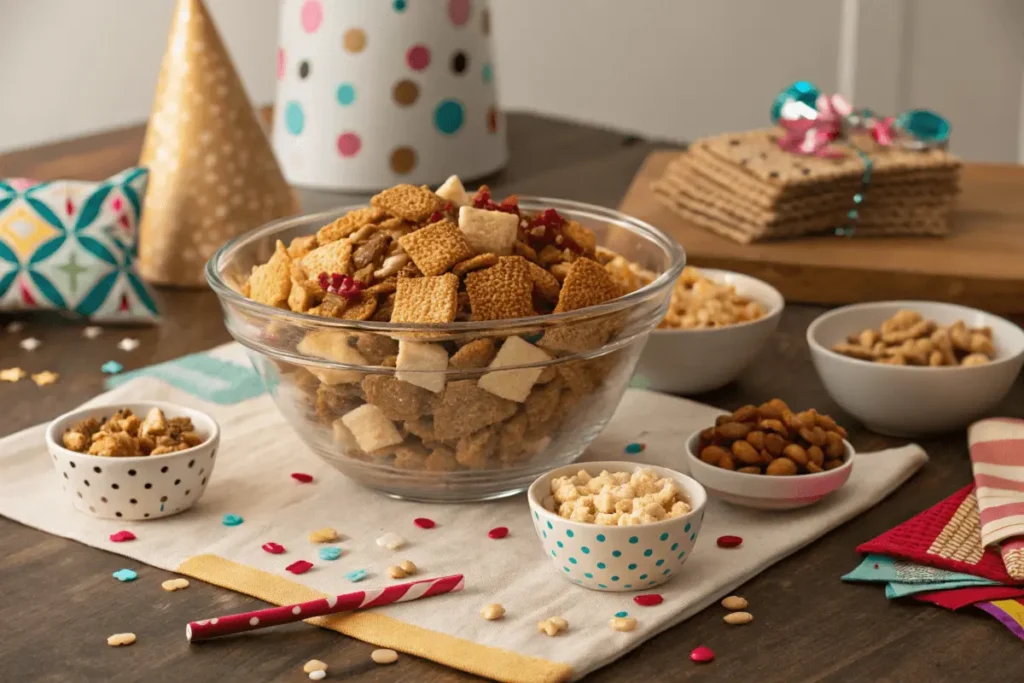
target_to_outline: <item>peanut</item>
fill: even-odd
[[[636,628],[637,620],[632,617],[612,617],[609,622],[612,629],[617,631],[624,632],[632,631]]]
[[[136,635],[133,633],[121,633],[108,636],[107,641],[108,645],[116,647],[119,646],[125,646],[133,644],[136,640]]]
[[[728,470],[736,470],[734,458],[730,454],[726,453],[718,462],[718,467]]]
[[[798,465],[805,466],[809,460],[807,452],[803,447],[797,444],[790,444],[784,448],[782,455]]]
[[[825,454],[830,458],[834,458],[841,457],[845,451],[845,446],[842,438],[837,432],[828,432],[826,435],[827,444],[825,448]]]
[[[752,405],[746,405],[733,412],[732,416],[733,421],[740,422],[747,422],[752,420],[758,415],[758,408]]]
[[[399,568],[407,575],[413,575],[418,572],[418,568],[412,561],[408,560],[404,560],[399,563]]]
[[[721,601],[721,605],[728,610],[735,611],[745,610],[749,604],[747,600],[739,596],[728,596]]]
[[[966,355],[961,362],[961,366],[975,366],[987,364],[991,360],[986,356],[979,353]]]
[[[740,422],[729,422],[717,427],[716,432],[717,436],[723,439],[744,439],[752,429],[749,424]]]
[[[811,446],[807,448],[808,465],[812,463],[816,465],[821,466],[825,459],[824,454],[821,448],[817,446]]]
[[[310,674],[314,671],[327,671],[328,665],[322,661],[314,659],[304,664],[303,669],[304,673]]]
[[[823,470],[830,470],[842,466],[843,462],[839,459],[833,459],[831,460],[827,460],[824,465]]]
[[[390,578],[397,579],[401,579],[407,576],[406,572],[399,566],[390,566],[387,568],[387,572]]]
[[[727,455],[727,453],[722,447],[714,445],[710,445],[700,451],[700,459],[705,462],[712,465],[718,465],[723,457]]]
[[[765,435],[765,442],[764,447],[771,456],[777,456],[781,455],[786,445],[786,442],[784,438],[778,434],[773,433]]]
[[[505,610],[502,605],[494,603],[486,605],[481,609],[480,613],[483,618],[488,621],[500,619],[505,615]]]
[[[909,365],[929,367],[938,367],[981,364],[991,360],[996,355],[990,327],[968,328],[963,319],[946,326],[938,325],[935,321],[924,319],[916,311],[902,310],[882,323],[878,330],[868,329],[849,335],[845,341],[836,344],[831,348],[836,352],[857,359],[892,365]]]
[[[723,621],[728,624],[733,625],[742,625],[747,624],[753,621],[753,615],[747,612],[741,611],[737,611],[726,615],[723,617]]]
[[[746,465],[753,465],[759,463],[761,459],[759,451],[747,441],[735,441],[732,445],[731,450],[736,459]]]
[[[781,457],[772,461],[765,470],[765,474],[772,476],[788,476],[797,474],[798,469],[797,465],[793,461],[786,457]]]
[[[761,474],[762,470],[760,466],[747,466],[737,469],[736,472],[751,474]]]
[[[765,448],[765,440],[766,436],[764,432],[759,430],[754,430],[747,434],[746,438],[746,442],[759,451]]]

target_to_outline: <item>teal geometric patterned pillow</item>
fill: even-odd
[[[77,181],[38,182],[24,179],[0,179],[0,310],[61,310],[75,313],[97,322],[153,322],[159,317],[152,293],[137,275],[134,263],[138,248],[138,227],[149,171],[133,167],[100,183]]]

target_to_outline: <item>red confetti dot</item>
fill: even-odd
[[[313,567],[313,564],[304,560],[299,560],[284,568],[288,571],[294,574],[303,574]]]
[[[302,483],[309,483],[313,481],[313,476],[305,473],[300,473],[296,472],[291,474],[292,478]]]
[[[267,552],[273,554],[281,554],[285,552],[285,547],[275,542],[267,542],[260,547]]]
[[[497,527],[488,531],[488,536],[493,539],[500,539],[504,538],[508,535],[509,531],[507,527]]]
[[[416,518],[413,522],[417,527],[425,529],[433,529],[436,525],[434,521],[428,518]]]
[[[730,535],[719,536],[717,540],[717,546],[724,548],[732,548],[740,546],[743,541],[742,537]]]
[[[690,654],[691,660],[697,663],[707,663],[713,661],[715,657],[714,652],[708,647],[701,645],[693,650]]]
[[[655,606],[661,604],[663,601],[663,597],[659,594],[645,594],[636,596],[633,599],[635,603],[641,606]]]
[[[109,539],[113,542],[117,542],[117,543],[135,540],[136,537],[131,531],[123,530],[110,535]]]

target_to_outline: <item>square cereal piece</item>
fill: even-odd
[[[443,390],[446,379],[444,372],[447,368],[449,360],[447,352],[442,345],[437,344],[400,340],[397,358],[396,377],[400,380],[428,390],[434,393],[439,393]]]
[[[371,199],[371,205],[393,216],[414,222],[423,222],[433,213],[442,209],[444,202],[433,192],[428,189],[406,184],[401,184],[383,191]]]
[[[499,258],[496,254],[490,253],[483,253],[472,257],[453,266],[451,272],[460,278],[464,276],[468,273],[495,265],[499,262]]]
[[[398,279],[391,322],[398,323],[449,323],[455,319],[459,281],[455,275],[448,273],[443,275],[428,277],[403,277]]]
[[[621,289],[604,267],[589,258],[581,257],[571,263],[560,292],[557,305],[554,310],[555,313],[571,311],[601,304],[619,297],[622,293]]]
[[[287,248],[290,256],[294,259],[299,259],[318,246],[316,235],[299,236],[292,239]]]
[[[450,367],[461,370],[483,368],[487,366],[494,358],[496,354],[496,348],[493,340],[489,338],[480,338],[467,343],[452,355],[449,362]]]
[[[557,302],[561,289],[561,283],[549,271],[534,263],[527,261],[531,279],[533,284],[534,293],[543,300],[549,302]]]
[[[349,337],[345,332],[327,331],[308,332],[296,348],[299,353],[344,364],[363,366],[369,364],[364,356],[356,349],[350,345]],[[359,382],[364,374],[359,370],[337,370],[314,367],[309,367],[309,371],[320,379],[324,384],[333,385]]]
[[[474,380],[449,381],[436,404],[433,417],[434,437],[438,440],[458,439],[509,418],[517,411],[518,404],[494,395],[479,388]]]
[[[289,308],[296,312],[306,312],[311,308],[320,304],[326,294],[316,281],[308,279],[305,272],[298,263],[293,263],[291,267],[291,289],[288,299]]]
[[[324,245],[349,236],[364,226],[380,222],[386,215],[380,210],[372,206],[351,211],[333,222],[321,228],[316,235],[319,244]]]
[[[254,267],[249,282],[250,298],[261,303],[277,307],[284,308],[291,291],[291,260],[283,242],[277,241],[274,254],[266,264]]]
[[[480,209],[469,206],[462,206],[459,210],[458,226],[464,235],[467,241],[476,253],[492,253],[502,256],[511,255],[518,235],[519,218],[516,214]]]
[[[315,279],[322,273],[352,275],[352,245],[344,241],[336,241],[312,250],[301,259],[301,264],[308,276]]]
[[[366,401],[380,408],[387,419],[398,420],[415,420],[428,414],[432,408],[433,395],[424,389],[400,380],[393,376],[384,374],[369,374],[363,380],[361,385],[366,397]]]
[[[581,248],[583,255],[592,258],[596,255],[596,236],[592,231],[586,228],[576,221],[568,220],[562,227],[563,235]]]
[[[401,443],[404,439],[392,421],[387,419],[380,408],[371,404],[365,404],[348,413],[341,418],[343,424],[351,433],[360,449],[365,452],[369,452]]]
[[[428,276],[439,275],[449,270],[452,266],[473,256],[474,252],[457,226],[449,220],[441,220],[407,235],[399,239],[399,243],[422,273]]]
[[[472,202],[462,183],[457,175],[452,175],[436,190],[435,194],[444,200],[451,203],[457,207],[465,206]]]
[[[467,274],[465,281],[471,307],[473,320],[499,320],[526,317],[535,315],[532,303],[532,295],[533,283],[527,261],[522,256],[500,257],[498,265]]]
[[[480,388],[502,398],[520,403],[525,401],[544,368],[541,367],[527,368],[512,370],[498,370],[504,367],[527,365],[547,361],[551,359],[548,353],[517,336],[512,336],[507,338],[488,368],[493,371],[483,375],[477,383]]]

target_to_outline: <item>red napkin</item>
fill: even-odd
[[[949,610],[956,610],[982,602],[1006,599],[1024,598],[1024,589],[1011,586],[981,586],[919,593],[911,596],[916,600],[933,604]]]

